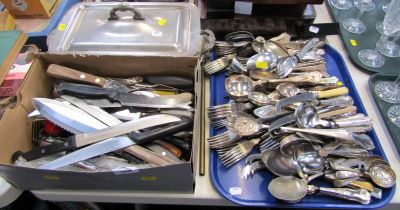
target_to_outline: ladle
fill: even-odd
[[[345,118],[338,119],[331,121],[323,120],[319,118],[318,112],[315,106],[311,103],[302,103],[296,109],[294,114],[296,121],[297,125],[302,128],[312,128],[316,127],[333,128],[356,127],[364,127],[368,128],[372,126],[371,119],[361,114]]]

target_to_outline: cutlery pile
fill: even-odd
[[[324,56],[323,43],[318,38],[302,41],[291,42],[287,34],[266,41],[263,37],[254,38],[247,32],[236,32],[226,36],[230,39],[216,42],[215,49],[217,56],[224,61],[224,65],[210,71],[208,69],[212,61],[205,64],[207,74],[226,74],[225,90],[230,99],[230,103],[213,106],[207,108],[211,126],[217,131],[216,135],[209,137],[208,141],[211,149],[215,150],[222,164],[227,170],[242,161],[242,181],[249,179],[259,170],[266,169],[279,178],[272,179],[268,190],[277,198],[291,203],[300,201],[305,195],[320,192],[336,197],[365,204],[370,203],[372,197],[379,199],[383,196],[381,188],[390,188],[395,185],[396,174],[384,159],[373,154],[375,146],[368,132],[372,130],[372,119],[358,112],[345,84],[336,77],[330,75],[326,68]],[[333,184],[334,188],[326,188],[309,185],[310,181],[321,176]],[[302,194],[294,199],[291,194]],[[246,46],[246,53],[239,53]]]
[[[32,142],[34,147],[31,151],[14,153],[13,160],[15,165],[43,169],[50,169],[93,172],[110,171],[123,167],[146,168],[182,163],[190,160],[194,111],[192,107],[193,97],[193,79],[167,75],[142,77],[137,76],[129,78],[105,78],[54,64],[50,64],[47,71],[48,75],[55,79],[54,99],[44,98],[33,98],[32,102],[36,110],[28,115],[33,120],[32,131]]]

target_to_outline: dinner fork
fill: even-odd
[[[229,167],[233,165],[245,157],[251,152],[255,145],[257,145],[260,141],[260,139],[256,138],[258,139],[254,139],[247,141],[243,141],[239,143],[235,146],[221,155],[220,158],[225,167]]]
[[[210,75],[218,72],[222,70],[228,66],[234,55],[227,55],[229,56],[225,56],[213,61],[209,62],[205,64],[204,64],[203,68],[206,73]]]
[[[227,147],[227,146],[231,145],[240,139],[240,136],[235,132],[229,130],[222,133],[208,138],[209,146],[214,149]]]
[[[234,112],[242,112],[246,110],[250,109],[254,106],[250,103],[239,103],[231,101],[232,102],[230,102],[226,104],[212,106],[207,108],[207,112],[210,120],[215,120],[224,119],[228,116],[232,114]]]
[[[221,127],[226,127],[226,120],[224,119],[218,119],[220,120],[215,120],[210,122],[211,126],[216,129],[223,128]]]
[[[279,137],[274,137],[270,136],[266,138],[264,138],[266,139],[261,142],[260,143],[259,149],[261,153],[265,151],[265,150],[278,148],[280,146],[279,141]]]

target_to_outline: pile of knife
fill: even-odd
[[[32,102],[36,110],[29,114],[32,121],[32,140],[34,147],[31,151],[23,152],[18,151],[13,156],[14,165],[44,169],[49,169],[96,172],[132,168],[145,168],[177,164],[190,160],[194,110],[191,106],[193,98],[193,79],[167,75],[142,77],[136,76],[128,79],[114,78],[104,78],[55,64],[50,64],[47,70],[47,74],[55,79],[54,98],[33,98]]]

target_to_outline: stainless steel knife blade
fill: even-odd
[[[316,99],[316,94],[311,92],[307,92],[309,93],[305,93],[282,99],[277,102],[275,106],[276,112],[279,113],[282,111],[282,108],[294,103],[301,102],[311,101]]]
[[[112,138],[105,140],[89,146],[68,154],[50,162],[40,166],[39,169],[56,169],[67,165],[94,157],[99,155],[109,153],[107,152],[118,150],[130,146],[135,143],[127,136],[119,136],[121,137]]]
[[[66,100],[72,104],[76,106],[89,114],[99,120],[103,123],[110,126],[117,125],[121,123],[121,121],[107,114],[101,113],[99,112],[103,112],[103,110],[99,108],[97,109],[95,109],[86,103],[82,100],[78,98],[71,96],[67,95],[63,95],[60,97]]]
[[[294,96],[282,99],[283,100],[278,101],[275,107],[277,113],[281,112],[282,108],[291,104],[293,104],[299,102],[303,102],[310,101],[321,98],[330,98],[347,94],[349,92],[348,88],[344,87],[341,87],[337,88],[323,91],[319,91],[303,93],[299,95]]]
[[[98,131],[96,130],[107,128],[108,126],[94,118],[90,115],[78,108],[72,105],[63,103],[59,101],[45,98],[33,98],[33,104],[36,109],[41,113],[41,115],[51,121],[57,125],[74,134],[84,133]]]
[[[125,135],[118,137],[112,138],[105,140],[96,143],[68,154],[55,160],[45,164],[40,167],[42,169],[54,169],[77,162],[83,160],[87,159],[103,154],[136,144],[127,136]],[[158,125],[179,121],[180,119],[177,117],[165,115],[155,115],[139,119],[139,124],[144,124],[137,127],[137,130]],[[95,138],[103,138],[100,130],[97,134],[95,131],[94,135],[88,136],[90,140]]]
[[[146,149],[136,145],[131,147],[131,145],[135,144],[127,135],[122,136],[102,141],[68,154],[45,165],[41,166],[42,169],[54,169],[96,156],[120,149],[127,147],[128,152],[134,152],[136,155],[136,152],[140,151],[141,157],[145,157],[150,158],[147,160],[152,160],[159,165],[163,165],[174,164],[174,162],[170,161],[151,152]],[[55,107],[57,111],[65,112],[67,111],[63,109],[67,109],[69,108],[74,109],[78,109],[80,114],[84,114],[92,117],[91,121],[99,121],[95,118],[87,113],[71,105],[67,106],[61,106],[66,105],[61,102],[49,99],[47,100],[39,100],[40,102],[44,101],[48,103],[44,104],[40,104],[45,107],[45,110],[49,109],[52,111],[56,111],[45,106],[56,104],[60,107]],[[107,125],[105,126],[112,126],[122,122],[105,112],[100,109],[96,109],[91,106],[87,106],[85,109],[89,110],[91,113],[95,113],[95,115],[102,115],[100,118],[104,120]],[[155,115],[150,117],[152,125],[159,125],[164,124],[175,121],[180,118],[172,116],[168,117],[172,117],[169,121],[163,117],[166,115]],[[84,133],[78,130],[83,127],[77,127],[77,133]],[[93,130],[98,130],[103,128],[98,128],[92,127]],[[75,105],[83,106],[81,103],[75,103]],[[64,122],[61,117],[60,122]],[[72,112],[71,110],[68,111]]]
[[[154,115],[145,117],[135,120],[130,121],[123,123],[117,124],[104,129],[89,133],[78,134],[74,135],[72,139],[71,139],[76,147],[79,147],[94,143],[102,140],[125,134],[147,128],[155,126],[162,124],[180,121],[181,119],[177,117],[170,115],[165,115],[159,114],[161,115]]]

